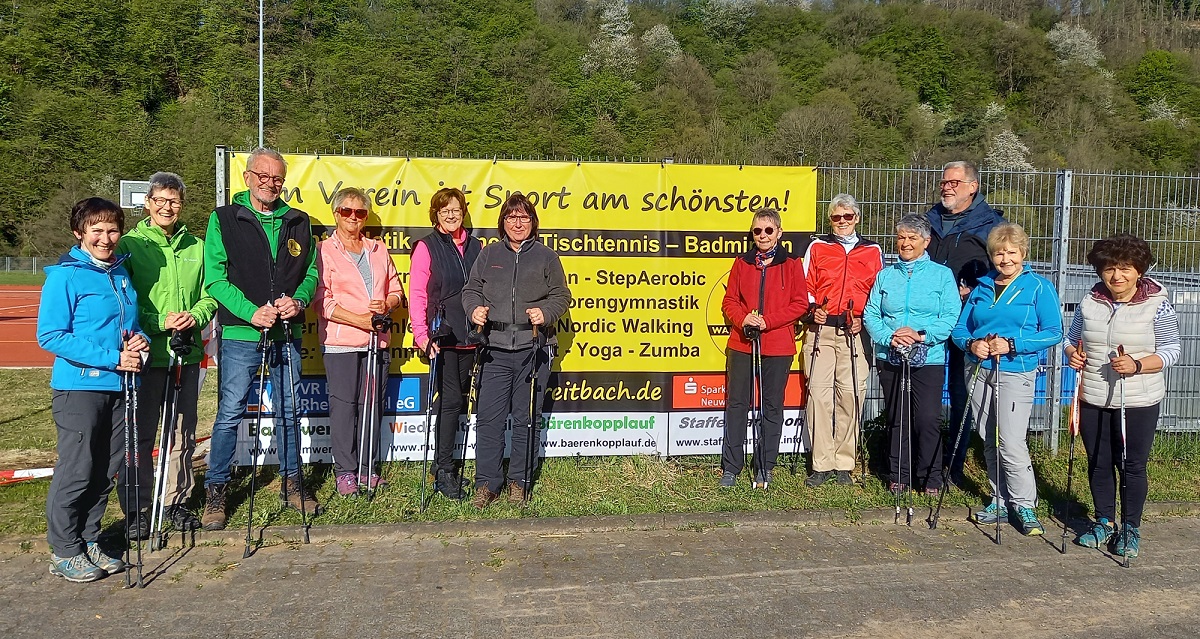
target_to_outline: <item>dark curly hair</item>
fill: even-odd
[[[1120,233],[1107,238],[1096,241],[1087,255],[1087,261],[1095,270],[1098,275],[1105,269],[1114,266],[1128,265],[1134,267],[1140,276],[1146,273],[1154,261],[1150,246],[1146,241],[1134,235],[1127,233]]]

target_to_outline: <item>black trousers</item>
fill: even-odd
[[[49,545],[55,555],[66,558],[85,552],[87,543],[97,541],[101,531],[101,520],[115,482],[113,478],[124,463],[125,444],[124,419],[125,402],[122,392],[78,391],[56,391],[52,392],[52,413],[57,429],[57,457],[46,503],[47,535]],[[150,459],[138,460],[143,464],[151,464]]]
[[[727,355],[726,401],[722,455],[722,470],[739,474],[745,465],[745,442],[747,434],[748,416],[752,395],[752,355],[729,349]],[[776,466],[783,421],[783,397],[788,375],[794,356],[762,356],[762,400],[761,447],[761,459],[756,454],[753,469],[756,473],[761,470],[771,471]]]
[[[540,442],[538,434],[541,402],[550,374],[553,346],[540,349],[532,347],[518,350],[489,348],[483,353],[479,397],[476,455],[476,488],[485,487],[498,494],[505,485],[505,476],[502,467],[505,447],[504,434],[511,414],[512,438],[507,479],[528,487],[538,463],[537,447]],[[535,366],[538,372],[536,396],[531,398],[530,378]],[[531,399],[537,412],[536,419],[531,422]]]
[[[943,366],[933,365],[910,368],[911,391],[907,392],[902,389],[902,368],[880,359],[878,368],[881,386],[884,392],[888,426],[890,434],[890,460],[891,482],[925,488],[942,488],[942,477],[937,462],[941,462],[941,447],[940,418],[942,391],[945,371]],[[902,408],[908,403],[908,415]]]
[[[1125,519],[1130,525],[1140,527],[1148,486],[1146,468],[1159,417],[1161,404],[1136,408],[1126,408],[1126,452],[1125,469],[1121,469],[1122,440],[1121,435],[1120,412],[1118,408],[1102,408],[1080,401],[1080,432],[1088,459],[1089,482],[1097,517],[1116,522],[1115,514],[1117,495],[1116,475],[1120,475],[1124,494],[1121,500]]]
[[[464,414],[471,381],[470,376],[475,357],[476,349],[442,349],[440,353],[438,398],[434,410],[437,416],[435,463],[435,471],[455,472],[456,468],[454,457],[460,425],[460,417]]]
[[[360,446],[365,443],[362,432],[363,421],[368,407],[366,402],[368,389],[367,352],[326,353],[323,358],[327,376],[327,389],[329,400],[330,430],[333,450],[335,474],[350,473],[362,475],[375,473],[375,462],[381,453],[380,446],[380,432],[390,355],[387,349],[380,348],[378,361],[379,365],[375,375],[376,384],[374,418],[370,431],[371,443],[367,445],[375,452],[375,459],[363,459],[363,467],[359,467]]]
[[[947,357],[948,386],[951,403],[950,419],[946,445],[944,451],[942,465],[950,469],[952,475],[961,475],[971,443],[971,434],[975,431],[973,418],[969,404],[965,352],[951,342],[946,341]],[[963,433],[960,438],[958,433],[964,414],[967,415]],[[950,450],[957,438],[959,442],[957,450]]]

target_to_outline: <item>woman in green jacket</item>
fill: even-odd
[[[141,459],[150,460],[156,433],[162,425],[164,397],[170,384],[177,395],[175,421],[171,426],[169,462],[164,481],[165,522],[170,522],[180,532],[200,528],[200,520],[184,505],[194,485],[192,467],[195,439],[202,350],[200,334],[216,312],[216,302],[203,289],[203,241],[190,233],[179,219],[185,197],[185,184],[175,173],[159,172],[151,175],[145,201],[146,218],[120,239],[117,251],[130,254],[123,264],[129,272],[137,295],[140,323],[151,340],[149,367],[143,371],[138,399],[137,436]],[[130,505],[122,503],[129,539],[145,539],[151,532],[148,512],[129,513]],[[145,461],[139,469],[140,504],[151,505],[154,465]],[[172,357],[179,357],[179,377],[169,376]],[[118,495],[124,498],[124,466],[118,478]]]

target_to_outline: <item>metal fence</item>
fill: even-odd
[[[1063,170],[1021,172],[981,171],[981,189],[990,205],[1002,211],[1008,220],[1021,224],[1030,236],[1029,264],[1037,271],[1055,283],[1061,298],[1065,322],[1068,326],[1077,304],[1098,279],[1084,257],[1096,240],[1121,232],[1131,232],[1149,241],[1157,261],[1150,274],[1165,284],[1180,318],[1183,357],[1165,373],[1168,390],[1159,426],[1164,455],[1172,455],[1171,449],[1194,451],[1200,438],[1200,190],[1200,175],[1169,175],[1149,173],[1086,173]],[[842,191],[854,195],[865,213],[858,229],[863,235],[880,242],[891,261],[894,257],[894,224],[903,214],[926,212],[939,197],[940,168],[830,167],[818,169],[818,225],[826,224],[823,214],[832,196]],[[1075,373],[1064,365],[1061,347],[1047,353],[1040,373],[1030,431],[1041,436],[1055,453],[1061,438],[1064,412],[1074,390]],[[865,414],[872,415],[882,410],[882,392],[873,378]]]
[[[47,265],[55,261],[51,258],[39,257],[3,257],[2,260],[3,267],[2,272],[8,273],[12,272],[23,273],[38,273]]]

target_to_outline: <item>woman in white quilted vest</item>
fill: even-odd
[[[1146,467],[1165,391],[1164,369],[1174,363],[1181,353],[1178,318],[1163,285],[1145,275],[1154,260],[1148,242],[1127,233],[1097,241],[1086,257],[1101,279],[1077,307],[1067,336],[1069,365],[1083,375],[1080,407],[1080,431],[1087,454],[1090,485],[1097,521],[1075,541],[1081,546],[1098,548],[1108,543],[1115,554],[1135,558],[1139,551],[1141,517],[1148,488]],[[1121,521],[1116,520],[1117,487],[1113,470],[1121,476]],[[1123,405],[1126,424],[1120,424]]]

